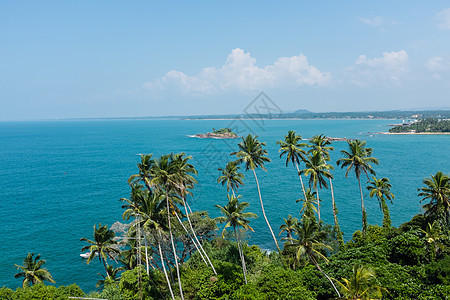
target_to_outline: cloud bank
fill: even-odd
[[[349,81],[359,85],[366,85],[375,82],[385,82],[398,84],[400,81],[409,71],[408,67],[409,59],[408,55],[404,49],[399,51],[387,52],[383,52],[382,57],[368,58],[364,55],[360,55],[353,66],[346,68],[345,73]]]
[[[143,84],[144,88],[154,91],[160,91],[176,89],[186,93],[212,94],[223,91],[238,90],[260,90],[269,87],[293,87],[304,86],[323,85],[330,81],[331,77],[330,73],[320,71],[317,67],[310,65],[305,55],[301,54],[297,56],[278,58],[273,64],[260,67],[256,66],[256,59],[240,48],[232,50],[225,62],[220,68],[209,67],[203,68],[199,74],[191,76],[179,71],[173,70],[168,72],[162,77],[153,81]]]

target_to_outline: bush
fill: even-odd
[[[80,287],[74,284],[67,286],[61,286],[57,288],[54,286],[47,286],[43,284],[38,284],[25,288],[19,288],[14,291],[8,288],[0,288],[0,299],[5,300],[46,300],[50,299],[61,300],[66,300],[69,296],[76,297],[80,297],[84,296],[84,294]]]

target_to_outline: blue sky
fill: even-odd
[[[356,111],[431,108],[450,108],[450,3],[446,1],[310,1],[203,1],[189,2],[110,1],[14,1],[2,0],[0,6],[0,120],[20,120],[83,117],[109,117],[239,113],[262,90],[283,110],[307,109],[313,111]]]

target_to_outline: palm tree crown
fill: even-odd
[[[254,170],[259,167],[264,170],[266,170],[263,163],[270,162],[270,160],[267,156],[267,150],[263,149],[262,147],[267,145],[263,142],[259,142],[256,135],[254,137],[250,134],[243,138],[242,137],[242,141],[238,145],[239,151],[230,153],[230,155],[236,155],[238,159],[237,162],[240,163],[244,163],[246,167],[246,170]]]
[[[371,157],[373,150],[372,148],[365,148],[366,141],[362,141],[357,139],[353,141],[348,141],[349,151],[342,150],[341,153],[345,156],[337,161],[337,166],[341,165],[341,168],[347,167],[346,174],[345,176],[347,177],[350,170],[354,169],[357,178],[359,178],[363,171],[368,177],[368,172],[373,175],[375,175],[375,172],[370,164],[371,163],[379,165],[378,159]]]
[[[39,253],[33,260],[34,253],[28,253],[27,257],[23,260],[23,266],[15,264],[15,267],[22,272],[20,272],[14,275],[15,279],[16,278],[24,277],[23,282],[23,288],[27,287],[31,284],[42,283],[43,281],[47,281],[55,283],[50,273],[46,268],[42,268],[46,261],[40,259],[41,255]]]
[[[235,193],[238,187],[243,184],[244,175],[243,174],[239,172],[240,167],[237,165],[235,161],[229,161],[226,166],[225,169],[221,168],[218,169],[219,172],[220,170],[222,175],[217,179],[217,182],[222,184],[223,185],[221,186],[226,185],[228,191],[232,190],[233,193]]]
[[[391,221],[389,211],[389,209],[386,204],[386,200],[392,201],[395,197],[390,191],[391,185],[388,178],[384,178],[378,179],[373,175],[372,181],[368,181],[369,185],[366,187],[369,192],[369,195],[372,199],[375,195],[378,200],[381,209],[383,213],[383,226],[389,228],[391,225]]]
[[[301,143],[302,138],[299,134],[298,136],[295,131],[291,130],[285,136],[285,141],[278,141],[277,143],[280,147],[280,158],[286,154],[286,167],[290,161],[293,165],[300,164],[300,161],[306,159],[306,151],[301,148],[308,145],[305,143]]]
[[[436,219],[441,219],[446,225],[450,225],[450,177],[440,171],[435,175],[431,175],[431,178],[425,178],[423,182],[425,186],[418,190],[421,191],[418,196],[423,197],[421,201],[428,200],[430,202],[424,205],[423,206],[426,215],[429,215]]]

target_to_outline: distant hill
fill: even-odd
[[[295,114],[312,114],[313,112],[303,109],[300,109],[293,112]]]

